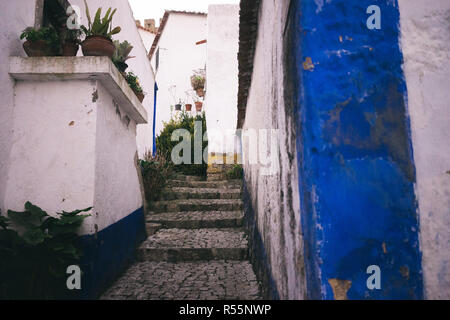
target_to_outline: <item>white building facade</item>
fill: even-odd
[[[207,48],[205,43],[200,43],[207,38],[207,15],[203,13],[172,11],[166,11],[161,23],[156,37],[149,54],[151,60],[151,64],[155,73],[155,78],[158,88],[156,110],[156,136],[160,133],[163,128],[163,122],[170,121],[171,115],[175,115],[175,105],[181,101],[182,104],[194,104],[196,97],[191,85],[191,77],[197,69],[205,69],[206,63]],[[193,106],[193,112],[195,112],[195,106]]]

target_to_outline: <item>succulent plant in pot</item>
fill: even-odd
[[[49,56],[53,56],[57,54],[59,47],[59,37],[57,32],[54,28],[50,27],[44,27],[37,29],[31,27],[27,27],[21,34],[20,39],[26,39],[26,42],[22,45],[25,51],[29,57]]]
[[[140,84],[139,81],[138,77],[132,72],[127,72],[125,78],[128,83],[130,87],[138,98],[141,103],[144,100],[145,96],[143,89]]]
[[[86,8],[86,16],[88,20],[88,27],[82,25],[81,28],[87,38],[81,43],[83,54],[86,56],[107,56],[112,58],[115,50],[115,47],[112,41],[112,35],[119,33],[122,29],[119,27],[112,28],[112,19],[117,9],[109,8],[103,18],[101,18],[101,12],[102,8],[99,8],[96,13],[93,21],[92,21],[86,0],[84,0]]]
[[[125,62],[130,59],[135,57],[129,55],[133,48],[133,46],[127,41],[120,42],[117,40],[113,42],[115,47],[115,51],[113,55],[112,60],[115,65],[121,73],[124,73],[128,66]]]

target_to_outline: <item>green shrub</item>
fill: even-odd
[[[233,168],[227,171],[226,174],[227,179],[231,180],[236,179],[243,179],[244,172],[242,166],[240,165],[235,165],[237,164],[233,165]]]
[[[166,185],[168,177],[171,175],[173,169],[171,163],[163,156],[158,156],[154,157],[150,154],[147,154],[144,159],[140,161],[142,172],[143,177],[145,194],[146,200],[150,202],[159,200],[162,192]]]
[[[0,299],[65,299],[70,297],[71,293],[66,286],[67,275],[66,270],[69,265],[79,265],[81,251],[77,243],[78,237],[76,232],[88,215],[78,215],[81,213],[91,210],[91,208],[69,212],[58,213],[57,217],[50,216],[38,207],[27,201],[24,212],[8,211],[8,218],[0,216],[0,280]],[[21,232],[9,228],[12,223],[17,227]]]
[[[202,157],[202,164],[195,164],[194,161],[194,137],[195,121],[202,121],[202,138],[206,132],[206,117],[204,111],[201,115],[193,116],[186,112],[181,112],[177,118],[172,118],[169,122],[165,123],[164,128],[160,135],[156,139],[157,151],[167,159],[171,159],[172,149],[181,142],[177,141],[171,141],[173,132],[178,129],[185,129],[189,131],[191,135],[191,164],[183,164],[174,166],[175,171],[188,175],[192,175],[206,177],[207,171],[207,164]],[[208,141],[202,141],[202,150],[204,153],[208,146]]]
[[[60,43],[60,39],[58,33],[55,28],[51,27],[43,27],[39,29],[36,29],[32,27],[28,27],[20,34],[20,39],[24,39],[24,38],[28,41],[32,42],[40,40],[44,40],[49,47],[50,47],[55,55],[59,50]]]

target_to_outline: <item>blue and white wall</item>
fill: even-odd
[[[244,163],[248,205],[254,213],[249,220],[254,229],[253,238],[260,239],[259,252],[262,267],[271,278],[268,282],[280,298],[339,299],[424,299],[449,298],[449,235],[450,163],[448,141],[450,137],[450,122],[448,108],[449,16],[450,4],[446,1],[367,1],[321,0],[309,1],[291,0],[288,12],[288,1],[278,4],[262,0],[252,82],[248,101],[244,128],[278,128],[281,134],[278,158],[282,169],[278,175],[261,181],[257,179],[262,168]],[[288,229],[283,224],[285,207],[274,213],[268,203],[285,193],[280,190],[286,180],[282,178],[293,152],[298,173],[295,177],[298,188],[291,188],[294,205],[299,199],[299,209],[294,208],[295,218]],[[367,286],[367,268],[374,265],[381,269],[381,290],[370,290]],[[368,17],[367,8],[372,5],[380,6],[381,29],[369,29],[366,24]],[[284,147],[291,138],[296,141],[296,149]],[[276,118],[296,119],[281,126]],[[295,251],[302,248],[301,264]],[[291,227],[297,223],[301,226],[301,232]],[[277,21],[285,21],[281,28],[277,28]],[[244,154],[252,151],[244,145]],[[286,235],[277,241],[280,231]],[[284,108],[277,107],[281,100]]]

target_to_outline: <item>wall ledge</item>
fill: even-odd
[[[108,57],[95,57],[10,57],[9,74],[15,79],[21,81],[47,81],[92,80],[98,80],[111,94],[115,100],[127,114],[131,118],[138,124],[144,124],[148,122],[148,116],[146,111],[124,78],[119,72]]]

